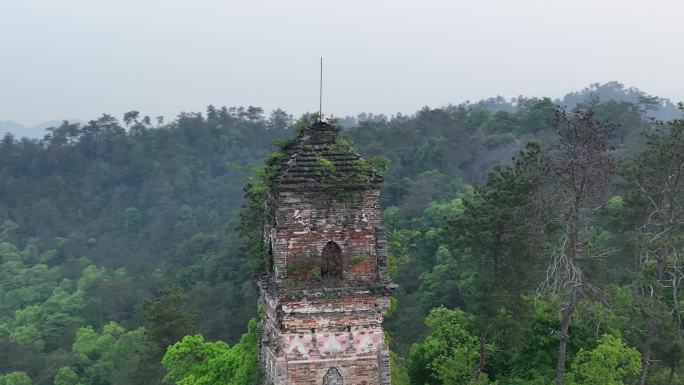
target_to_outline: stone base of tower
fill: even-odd
[[[279,360],[271,358],[262,363],[268,371],[263,378],[262,385],[343,385],[391,385],[389,362],[389,354],[387,348],[383,346],[377,354],[363,357],[349,357],[342,359],[318,359],[294,361]]]
[[[264,326],[260,350],[263,372],[262,385],[390,385],[389,351],[384,342],[382,320],[389,303],[387,292],[391,287],[380,285],[374,288],[339,288],[333,291],[298,290],[296,295],[286,293],[282,290],[270,290],[262,283],[262,305],[264,309]]]

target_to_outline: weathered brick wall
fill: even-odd
[[[320,331],[333,332],[345,331],[349,327],[359,327],[364,326],[381,327],[383,316],[389,306],[389,298],[386,296],[345,289],[338,292],[330,292],[318,298],[301,298],[297,299],[280,295],[262,292],[262,301],[266,315],[272,317],[273,322],[277,322],[280,330],[307,333],[313,328]]]
[[[343,360],[323,362],[318,361],[306,362],[294,362],[288,363],[288,377],[292,384],[304,384],[319,385],[324,384],[325,375],[333,369],[337,371],[341,377],[342,382],[337,382],[337,384],[372,385],[380,385],[380,380],[378,374],[378,359],[374,356],[368,357],[355,357]]]
[[[302,289],[299,296],[283,291],[262,289],[262,301],[264,308],[265,321],[262,345],[262,361],[266,377],[276,384],[323,384],[323,378],[331,368],[336,368],[342,376],[344,384],[386,384],[382,378],[389,379],[388,351],[385,345],[382,324],[383,316],[390,304],[387,294],[363,288],[341,288],[337,290],[325,289],[326,293],[321,295],[324,289]]]
[[[377,233],[381,228],[381,221],[377,190],[357,192],[343,200],[337,197],[321,198],[321,192],[303,192],[281,191],[275,203],[273,221],[265,227],[265,241],[271,244],[274,264],[274,273],[277,280],[282,281],[290,279],[297,281],[307,281],[313,279],[306,274],[309,268],[320,259],[323,249],[329,241],[333,241],[342,249],[343,269],[343,278],[347,281],[362,281],[371,282],[378,278],[378,265],[386,265],[386,251],[378,248]],[[383,269],[382,274],[387,274]]]
[[[274,351],[269,347],[265,347],[262,351],[263,364],[266,374],[266,379],[274,384],[301,385],[305,384],[318,385],[323,384],[323,380],[326,374],[333,368],[340,372],[344,385],[384,385],[389,377],[389,366],[384,367],[389,358],[387,349],[382,340],[383,329],[379,328],[371,331],[353,331],[349,333],[332,334],[318,333],[307,335],[285,333],[282,337],[286,342],[282,348],[283,354]]]

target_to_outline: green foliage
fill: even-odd
[[[12,339],[17,342],[41,347],[51,350],[63,345],[69,339],[69,335],[64,335],[64,331],[79,325],[83,320],[80,314],[85,304],[82,291],[76,291],[70,293],[60,287],[56,287],[45,301],[39,304],[28,306],[16,312],[12,324],[13,328]]]
[[[472,198],[464,200],[462,212],[449,223],[444,237],[448,240],[449,248],[445,247],[439,262],[433,269],[434,276],[424,276],[423,282],[448,282],[447,274],[459,274],[459,291],[465,298],[467,310],[477,317],[479,333],[494,339],[499,330],[514,328],[520,324],[516,321],[523,315],[519,312],[524,294],[528,293],[542,278],[532,274],[531,266],[539,265],[546,260],[542,256],[544,240],[536,235],[545,232],[547,226],[543,219],[545,212],[535,206],[536,195],[542,188],[542,172],[547,162],[538,145],[529,143],[527,148],[516,157],[512,166],[497,166],[490,173],[486,184],[476,190]],[[455,259],[446,250],[458,250],[460,255]],[[439,292],[433,283],[426,293]]]
[[[398,355],[395,351],[390,351],[390,361],[391,377],[392,385],[411,385],[411,380],[406,367],[406,360]]]
[[[256,291],[251,283],[252,273],[246,262],[253,254],[246,251],[234,227],[243,197],[241,188],[250,168],[273,150],[268,141],[291,136],[289,117],[280,110],[265,120],[257,108],[210,108],[204,113],[186,113],[165,124],[153,128],[141,113],[127,113],[122,124],[108,114],[84,124],[65,123],[53,128],[43,140],[23,140],[7,137],[0,142],[0,177],[4,182],[0,195],[0,374],[23,369],[38,385],[50,385],[60,367],[71,367],[84,385],[96,377],[83,377],[84,368],[76,367],[71,351],[77,329],[89,326],[98,332],[112,320],[128,330],[135,330],[145,322],[142,307],[145,298],[154,297],[159,290],[177,282],[188,294],[187,313],[203,313],[196,322],[207,338],[235,341],[247,320],[255,315]],[[150,367],[139,371],[153,374],[145,380],[126,380],[124,371],[106,379],[106,384],[158,383],[160,367],[158,351],[140,350],[149,356],[128,355]]]
[[[606,334],[601,337],[596,347],[590,351],[580,350],[573,361],[571,367],[571,371],[567,376],[567,381],[568,385],[623,385],[627,383],[631,383],[639,372],[641,367],[640,354],[636,349],[627,347],[621,338]]]
[[[308,272],[310,277],[311,276],[314,279],[320,279],[321,277],[321,267],[319,266],[313,266],[311,267],[310,267]]]
[[[267,199],[270,187],[264,174],[263,169],[258,169],[255,173],[256,175],[248,180],[244,188],[245,196],[245,202],[242,207],[239,214],[240,220],[237,230],[244,242],[246,251],[250,254],[249,263],[251,268],[256,271],[263,270],[266,257],[263,242],[261,230],[267,215]]]
[[[58,371],[54,378],[54,385],[79,385],[77,374],[69,367],[61,367]]]
[[[0,385],[31,385],[33,384],[29,376],[24,372],[14,372],[7,374],[0,376]]]
[[[18,228],[19,226],[14,222],[10,220],[4,220],[0,225],[0,241],[10,241],[10,239]]]
[[[450,310],[441,306],[431,311],[425,321],[431,333],[426,337],[424,341],[416,344],[412,347],[410,352],[408,370],[412,383],[425,384],[441,384],[448,385],[467,384],[472,380],[478,352],[478,345],[477,338],[468,332],[466,328],[468,321],[467,317],[461,310]]]
[[[318,154],[317,159],[318,165],[314,172],[315,175],[321,177],[326,178],[332,178],[335,174],[337,170],[332,162],[323,156]]]
[[[370,162],[364,159],[359,159],[352,161],[352,168],[349,170],[337,170],[333,163],[323,155],[317,153],[317,165],[314,171],[314,175],[320,179],[320,183],[324,188],[340,197],[340,196],[350,198],[352,190],[365,190],[371,187],[371,173],[376,171]],[[322,151],[336,154],[355,153],[352,142],[350,138],[340,137],[333,144],[325,146],[321,146]],[[381,160],[375,160],[375,163],[386,168],[388,163]]]
[[[370,257],[368,254],[361,254],[352,258],[350,262],[352,265],[356,265],[366,260]]]
[[[161,348],[199,330],[207,341],[237,341],[246,322],[256,314],[252,268],[262,268],[265,257],[260,226],[266,216],[267,177],[277,172],[294,141],[289,138],[316,120],[315,113],[294,122],[282,109],[264,119],[261,108],[208,108],[205,113],[183,113],[169,123],[156,126],[135,110],[124,115],[123,125],[107,114],[85,124],[63,123],[41,140],[21,140],[6,136],[0,144],[0,228],[0,370],[3,380],[23,371],[36,385],[150,385],[162,383]],[[545,144],[556,135],[552,128],[554,105],[550,99],[520,98],[511,103],[500,98],[475,103],[423,109],[410,116],[362,116],[329,151],[352,152],[352,141],[366,160],[353,163],[355,178],[339,181],[365,187],[371,168],[385,176],[380,202],[385,211],[392,278],[400,285],[385,324],[391,335],[393,381],[406,384],[405,366],[430,384],[461,377],[466,384],[474,377],[473,339],[488,331],[484,381],[493,378],[501,384],[549,384],[553,377],[559,319],[546,297],[531,299],[543,269],[537,261],[538,250],[548,248],[549,228],[537,228],[523,198],[538,182],[525,172],[534,159],[521,157],[509,168],[510,158],[529,140]],[[590,248],[616,250],[586,273],[609,290],[610,307],[580,308],[574,316],[568,350],[571,372],[578,384],[591,380],[582,373],[609,373],[589,364],[603,361],[593,356],[600,334],[623,335],[625,346],[645,347],[649,315],[658,320],[647,384],[681,383],[682,355],[680,292],[672,293],[657,271],[681,272],[677,256],[683,244],[679,226],[653,238],[664,230],[642,225],[650,200],[628,184],[637,176],[657,202],[665,197],[653,181],[671,174],[680,154],[681,121],[649,128],[640,110],[654,104],[589,101],[583,105],[599,118],[622,124],[613,142],[621,154],[636,155],[623,166],[625,183],[610,192],[614,196],[593,222]],[[434,328],[423,323],[430,310],[441,305],[466,311],[457,320],[458,327],[442,334],[457,336],[456,350],[446,352]],[[231,367],[245,367],[236,352],[192,375],[212,384],[214,367],[225,378],[241,378]],[[335,191],[335,172],[323,155],[321,165]],[[183,289],[181,295],[157,296],[159,290],[174,284]],[[652,251],[645,259],[639,250],[657,250],[662,262],[659,266]],[[412,343],[419,341],[413,358],[404,360]],[[306,266],[306,274],[316,280],[316,266]],[[650,133],[642,139],[637,133],[644,128]],[[425,374],[414,363],[424,361]]]
[[[337,138],[335,142],[328,148],[332,151],[340,153],[346,153],[354,151],[354,146],[353,142],[350,137],[346,137],[342,136]]]
[[[144,301],[143,308],[146,320],[150,323],[150,332],[152,337],[159,345],[163,349],[177,341],[182,337],[191,334],[194,330],[193,322],[189,314],[183,308],[188,299],[187,295],[178,285],[172,285],[160,291],[158,297]]]
[[[77,361],[82,364],[87,364],[100,358],[104,352],[108,350],[114,342],[116,338],[125,331],[119,324],[112,322],[104,326],[101,334],[99,334],[90,326],[79,329],[76,336],[72,350],[77,357]]]
[[[410,261],[410,254],[415,238],[419,236],[420,232],[416,230],[402,229],[398,230],[389,230],[387,235],[388,239],[389,261],[389,275],[395,278],[400,268]]]
[[[259,364],[257,360],[257,324],[256,320],[250,320],[248,327],[248,332],[244,334],[238,343],[231,347],[224,342],[206,342],[201,335],[187,336],[180,341],[169,347],[161,362],[167,369],[166,381],[173,381],[179,385],[241,385],[254,383],[259,369]]]
[[[160,373],[157,367],[160,352],[156,343],[145,329],[141,328],[135,330],[127,331],[122,327],[114,322],[110,322],[102,328],[100,334],[90,326],[79,328],[72,349],[75,359],[74,365],[77,369],[79,383],[88,384],[98,384],[104,381],[113,384],[146,384],[160,380]],[[77,374],[69,368],[60,368],[55,378],[55,383],[58,377],[72,382]]]
[[[322,272],[321,260],[311,260],[306,257],[301,257],[301,261],[288,261],[286,268],[288,278],[292,284],[301,284],[305,282],[315,282],[320,280]]]
[[[376,156],[370,157],[367,161],[371,168],[378,172],[380,175],[384,175],[390,167],[390,161],[387,157],[380,155]]]

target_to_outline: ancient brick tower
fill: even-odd
[[[260,279],[261,299],[265,314],[260,354],[263,370],[262,383],[266,385],[390,385],[389,353],[384,341],[382,321],[389,304],[389,296],[396,287],[388,278],[386,242],[378,199],[382,177],[343,140],[338,137],[338,127],[319,121],[301,132],[276,165],[276,171],[272,177],[268,219],[264,226],[263,239],[268,252],[266,274]]]

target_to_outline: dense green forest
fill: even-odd
[[[671,103],[612,82],[566,96],[567,110],[548,98],[493,99],[438,108],[424,108],[411,115],[362,115],[337,119],[362,155],[386,157],[389,162],[381,197],[392,263],[391,273],[399,288],[386,323],[393,361],[394,384],[553,384],[684,384],[682,321],[684,263],[677,258],[682,243],[684,128]],[[120,120],[106,114],[85,124],[63,123],[40,140],[4,136],[0,144],[0,385],[59,385],[244,384],[258,376],[255,364],[258,314],[252,255],[239,233],[244,188],[280,140],[293,137],[294,126],[304,124],[310,115],[296,120],[279,108],[267,115],[259,107],[208,108],[202,113],[183,113],[168,124],[131,110]]]

